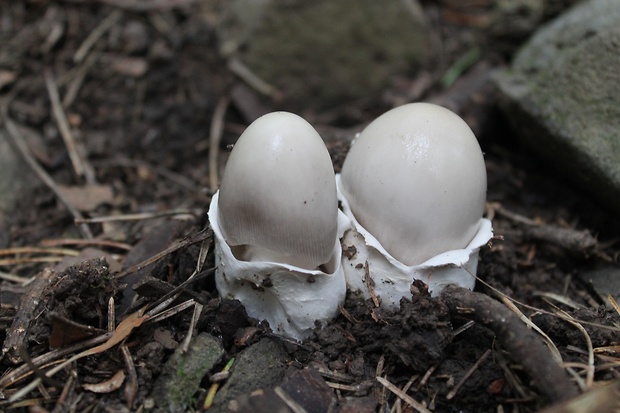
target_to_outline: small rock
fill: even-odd
[[[289,358],[281,344],[271,338],[264,338],[257,343],[244,350],[235,358],[230,377],[226,383],[218,392],[214,400],[213,406],[208,412],[223,412],[228,411],[229,403],[239,396],[249,394],[254,391],[263,388],[272,388],[278,385],[283,379]]]
[[[155,412],[185,412],[190,404],[193,396],[199,388],[202,378],[207,375],[222,358],[225,352],[220,343],[216,338],[206,333],[202,333],[192,338],[188,351],[183,353],[181,347],[169,358],[153,387],[151,397],[155,403]]]
[[[301,370],[293,370],[291,374],[287,376],[281,386],[271,389],[258,390],[247,395],[243,395],[231,402],[234,411],[238,413],[258,413],[289,412],[286,401],[295,403],[303,411],[310,413],[318,413],[332,411],[337,402],[334,392],[316,370],[309,368]]]
[[[614,266],[607,266],[594,270],[588,271],[582,274],[581,277],[584,281],[591,284],[594,290],[605,303],[609,306],[611,305],[606,297],[611,296],[618,302],[620,302],[620,269]]]
[[[379,2],[372,0],[316,0],[311,2],[300,0],[234,0],[226,3],[224,18],[218,28],[222,53],[227,56],[234,55],[258,77],[277,88],[292,106],[314,109],[361,98],[368,99],[378,96],[395,74],[409,73],[428,57],[428,33],[423,14],[417,1],[397,1]]]
[[[376,411],[377,401],[374,397],[369,396],[365,397],[345,398],[340,407],[338,410],[338,413],[372,413]]]
[[[511,68],[498,74],[496,80],[503,108],[521,139],[551,165],[580,185],[604,206],[616,212],[620,210],[620,146],[618,142],[620,127],[620,35],[620,3],[616,0],[590,0],[581,3],[539,30],[515,57]]]

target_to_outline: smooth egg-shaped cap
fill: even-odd
[[[417,265],[440,253],[466,247],[477,232],[486,199],[486,171],[483,156],[477,140],[470,128],[458,115],[440,106],[426,103],[412,103],[392,109],[369,124],[355,141],[344,163],[341,173],[341,188],[357,221],[380,242],[383,247],[395,258],[406,265]]]
[[[294,114],[285,112],[274,112],[263,116],[252,123],[242,134],[234,146],[226,165],[220,188],[219,203],[219,222],[227,244],[231,246],[244,246],[251,252],[248,260],[279,261],[311,269],[326,263],[330,260],[337,237],[337,199],[335,178],[331,159],[323,141],[314,128],[302,118]]]

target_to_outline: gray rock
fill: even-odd
[[[255,390],[274,387],[282,382],[289,358],[282,345],[278,342],[269,338],[263,338],[257,343],[242,351],[235,359],[230,376],[226,383],[218,392],[214,400],[213,406],[208,412],[222,412],[229,411],[229,403],[239,396],[249,394]]]
[[[613,266],[605,266],[600,268],[581,274],[581,278],[585,281],[589,283],[602,300],[604,302],[609,306],[611,305],[606,297],[611,296],[618,302],[620,302],[620,269]]]
[[[223,358],[224,351],[219,340],[206,333],[202,333],[192,338],[188,351],[184,354],[180,346],[166,363],[161,373],[154,384],[151,396],[154,402],[156,412],[185,412],[190,404],[193,396],[199,388],[202,378],[211,371],[216,364]]]
[[[419,4],[415,0],[379,2],[372,0],[317,0],[313,1],[295,0],[234,0],[227,3],[223,19],[218,31],[223,54],[235,56],[256,75],[279,89],[289,104],[306,109],[315,109],[348,100],[377,97],[393,75],[410,71],[427,57],[428,49],[428,32]]]
[[[499,73],[495,79],[501,95],[501,103],[519,137],[548,163],[571,178],[604,206],[616,212],[620,211],[620,2],[616,0],[591,0],[579,4],[538,31],[516,56],[510,69]]]

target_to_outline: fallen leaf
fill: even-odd
[[[86,390],[96,393],[109,393],[116,390],[120,388],[125,378],[125,374],[123,370],[119,370],[114,376],[107,380],[99,383],[91,384],[84,384],[83,387]]]
[[[49,318],[52,329],[49,338],[49,346],[53,349],[59,348],[105,333],[105,331],[88,325],[81,324],[63,317],[57,313],[50,313]]]
[[[148,71],[148,63],[145,59],[137,57],[132,57],[112,55],[105,55],[104,61],[110,64],[110,68],[114,71],[120,74],[130,76],[136,78],[142,77]]]
[[[0,89],[1,89],[5,86],[12,84],[15,81],[17,76],[16,76],[15,72],[3,70],[0,70]]]
[[[104,185],[92,184],[93,185],[79,186],[58,186],[61,192],[72,206],[81,211],[92,211],[100,205],[106,203],[110,204],[113,203],[114,197],[112,187],[108,185]]]
[[[105,343],[85,351],[76,356],[80,358],[86,356],[97,354],[107,350],[111,348],[129,336],[133,329],[140,326],[149,316],[143,315],[146,308],[146,306],[138,311],[131,314],[119,324],[113,334]]]

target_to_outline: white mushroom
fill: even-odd
[[[416,103],[402,106],[389,111],[370,123],[355,141],[343,165],[339,186],[350,216],[357,226],[358,236],[390,256],[385,260],[397,262],[403,271],[405,294],[413,278],[421,278],[428,283],[434,293],[439,292],[435,285],[444,284],[436,269],[433,273],[434,280],[424,279],[426,275],[410,269],[432,262],[434,266],[438,265],[437,256],[450,251],[467,250],[456,262],[453,255],[442,265],[465,266],[475,254],[476,261],[478,248],[489,240],[491,233],[490,224],[482,219],[486,195],[486,171],[481,149],[472,131],[462,119],[451,111],[433,104]],[[472,288],[474,277],[465,273],[464,285]],[[398,303],[400,291],[390,292],[393,302]],[[368,257],[372,271],[373,257]],[[382,280],[392,283],[388,276]],[[359,281],[348,279],[355,285]],[[357,250],[367,248],[362,244]],[[473,268],[470,262],[468,272]]]
[[[332,254],[337,230],[337,197],[333,168],[329,154],[321,138],[311,125],[299,116],[285,112],[274,112],[259,118],[247,128],[236,143],[228,161],[221,184],[219,217],[225,239],[239,258],[249,261],[272,261],[286,263],[313,270],[328,262]]]
[[[216,283],[221,296],[241,300],[250,316],[267,320],[274,331],[299,339],[305,338],[313,329],[316,320],[325,321],[337,314],[339,305],[344,301],[346,287],[341,265],[341,249],[338,237],[343,235],[346,218],[338,211],[335,179],[331,159],[322,139],[310,124],[297,115],[284,112],[274,112],[257,119],[242,134],[235,145],[226,166],[220,190],[212,200],[208,216],[216,237]]]

